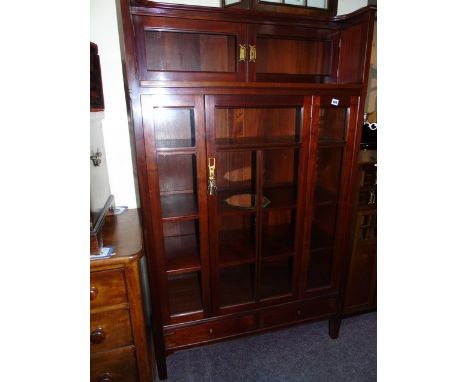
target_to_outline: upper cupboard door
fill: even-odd
[[[134,16],[136,45],[139,77],[140,80],[161,81],[244,81],[246,74],[246,28],[241,24],[203,20],[175,19],[141,16]]]
[[[336,82],[339,47],[339,31],[328,29],[291,27],[264,24],[254,27],[254,33],[250,33],[249,50],[249,66],[250,80],[260,82],[299,82],[332,83]]]

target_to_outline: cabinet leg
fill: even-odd
[[[156,356],[157,367],[158,375],[159,380],[166,380],[167,378],[167,373],[166,356],[164,355],[162,356]]]
[[[338,338],[341,323],[341,319],[339,318],[334,318],[329,320],[329,334],[330,338],[334,339]]]

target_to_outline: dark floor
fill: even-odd
[[[175,353],[167,358],[168,368],[168,381],[211,382],[242,382],[257,381],[266,382],[305,381],[311,382],[354,381],[359,382],[376,381],[377,377],[376,356],[377,318],[376,312],[343,319],[339,338],[333,341],[328,335],[328,321],[306,324],[273,332],[251,336],[186,350]]]

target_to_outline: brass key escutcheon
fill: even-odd
[[[217,188],[216,183],[215,172],[216,166],[216,162],[215,158],[208,158],[208,169],[209,173],[208,182],[208,191],[209,195],[212,195],[216,193]]]

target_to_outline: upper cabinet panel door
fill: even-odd
[[[276,25],[260,25],[253,27],[249,36],[249,80],[260,82],[299,82],[332,83],[336,82],[339,47],[339,32],[332,29],[327,29],[292,27],[288,27]]]
[[[176,19],[142,16],[134,16],[136,28],[135,33],[139,79],[145,81],[245,81],[246,77],[247,54],[246,39],[246,27],[241,24],[204,20]]]

